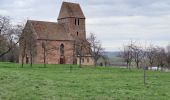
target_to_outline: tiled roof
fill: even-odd
[[[81,18],[85,18],[85,17],[79,4],[75,3],[65,2],[63,2],[61,7],[58,19],[66,18],[70,17]]]
[[[42,39],[57,40],[72,40],[72,38],[68,36],[68,33],[67,35],[65,28],[64,30],[64,26],[65,25],[54,22],[52,22],[40,21],[28,20],[28,21],[31,25],[36,34],[37,34],[38,38],[38,39]]]

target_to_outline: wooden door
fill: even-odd
[[[64,58],[60,58],[60,64],[64,64],[65,62]]]

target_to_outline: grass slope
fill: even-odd
[[[127,69],[111,68],[94,68],[90,67],[78,68],[77,66],[73,66],[71,73],[69,65],[47,65],[47,68],[43,68],[42,65],[34,65],[31,69],[28,64],[22,69],[19,64],[7,63],[0,63],[0,100],[168,100],[170,97],[170,73],[166,73],[154,71],[147,71],[147,85],[143,85],[143,70],[134,70],[130,73]]]

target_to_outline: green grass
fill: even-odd
[[[71,72],[69,65],[47,65],[47,68],[43,68],[43,65],[34,65],[31,69],[28,64],[23,68],[21,68],[21,65],[12,63],[0,63],[0,100],[166,100],[170,99],[170,73],[161,72],[155,71],[147,71],[147,83],[145,86],[143,83],[143,71],[134,69],[131,72],[126,69],[114,68],[107,68],[97,67],[99,68],[87,67],[79,68],[74,64]]]

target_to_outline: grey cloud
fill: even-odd
[[[107,16],[125,16],[130,15],[128,16],[137,15],[153,16],[158,15],[167,15],[165,14],[170,13],[170,1],[168,0],[163,0],[165,1],[159,0],[100,0],[98,1],[96,0],[95,3],[92,3],[88,2],[91,4],[85,6],[89,15],[88,16],[98,17],[99,15],[100,17]],[[94,0],[92,1],[94,2]]]

